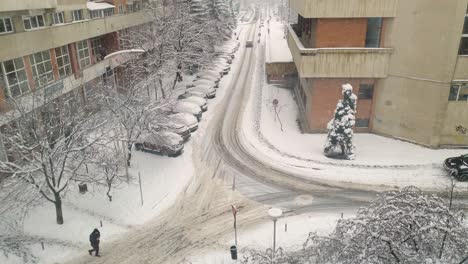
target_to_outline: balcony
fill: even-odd
[[[305,18],[340,18],[363,17],[395,17],[398,3],[398,0],[290,0],[290,5],[292,9]]]
[[[26,10],[43,9],[56,8],[57,6],[57,0],[6,0],[2,0],[0,6],[0,12],[6,12],[13,11]]]
[[[289,25],[288,44],[300,77],[303,78],[383,78],[387,77],[389,60],[393,49],[387,48],[305,48],[296,34],[293,29]]]
[[[32,54],[38,51],[41,51],[86,39],[91,38],[141,24],[151,21],[152,17],[147,11],[141,11],[136,13],[117,15],[96,19],[87,20],[60,25],[52,26],[36,30],[10,34],[0,36],[0,41],[2,44],[0,51],[0,61],[12,59]]]

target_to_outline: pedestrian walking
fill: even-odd
[[[89,238],[92,248],[92,249],[88,251],[91,256],[94,251],[96,257],[100,257],[99,252],[100,234],[99,230],[96,227],[91,234]]]

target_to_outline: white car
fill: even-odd
[[[200,107],[203,112],[208,111],[207,100],[199,97],[193,96],[179,100],[181,101],[179,102],[187,102],[195,104]]]
[[[184,141],[187,141],[190,137],[190,132],[191,132],[189,127],[182,123],[174,121],[168,118],[164,118],[161,122],[155,123],[157,124],[151,123],[149,124],[149,128],[155,132],[160,131],[167,130],[175,133],[179,135],[183,138]]]
[[[207,99],[207,98],[206,94],[202,92],[192,91],[185,91],[184,93],[179,95],[178,98],[179,99],[184,99],[190,97],[199,97],[203,99]]]
[[[205,94],[207,98],[214,98],[216,95],[216,91],[214,87],[207,85],[200,85],[187,89],[188,92],[196,91],[197,92],[201,92]]]
[[[174,157],[178,156],[183,153],[184,144],[183,146],[184,139],[181,136],[173,132],[167,131],[162,131],[155,133],[150,133],[142,136],[135,144],[136,150],[141,151],[149,152],[155,154],[162,155],[166,155],[170,157]]]
[[[200,85],[206,85],[211,86],[215,88],[217,88],[219,87],[218,83],[215,83],[214,81],[203,79],[198,79],[194,81],[193,80],[192,84],[187,85],[187,89],[188,88]]]
[[[198,106],[195,104],[187,102],[176,102],[172,108],[172,112],[177,113],[186,113],[191,114],[196,117],[198,121],[200,121],[202,116],[202,111],[199,106]]]
[[[197,120],[193,115],[184,113],[179,113],[175,114],[172,114],[167,117],[176,122],[181,123],[188,127],[189,127],[190,131],[192,132],[198,129],[198,122]]]

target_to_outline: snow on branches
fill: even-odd
[[[328,123],[327,128],[329,131],[324,149],[325,156],[349,159],[355,159],[355,147],[353,143],[353,128],[355,124],[355,117],[357,109],[357,96],[353,93],[351,84],[344,84],[342,87],[342,91],[343,99],[339,100],[332,120]]]

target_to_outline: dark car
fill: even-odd
[[[183,146],[184,139],[181,136],[175,133],[167,131],[163,131],[156,134],[150,134],[143,136],[140,140],[135,143],[136,150],[141,151],[149,152],[154,154],[163,155],[171,157],[176,157],[183,153],[184,144]]]
[[[453,176],[458,180],[461,181],[468,181],[468,154],[465,154],[458,157],[454,157],[448,158],[444,161],[444,168]]]

